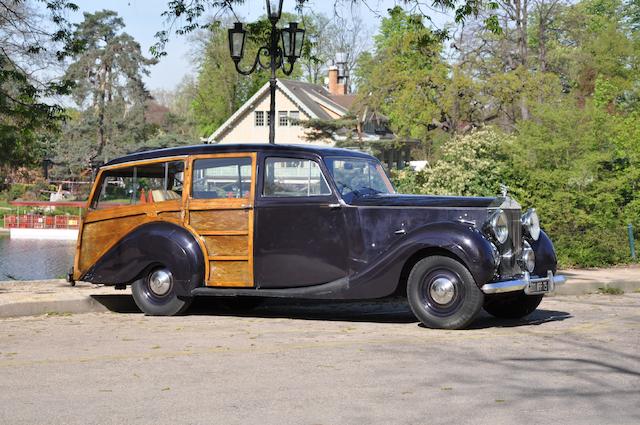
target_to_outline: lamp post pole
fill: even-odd
[[[270,71],[269,87],[270,91],[269,128],[269,144],[275,144],[275,129],[276,111],[275,102],[277,81],[276,76],[276,71],[281,68],[285,75],[290,75],[294,68],[294,63],[301,55],[305,31],[295,22],[290,22],[288,28],[277,29],[277,24],[281,15],[283,0],[267,0],[267,16],[271,24],[271,28],[268,45],[259,47],[253,65],[247,70],[240,68],[240,62],[243,58],[246,33],[241,22],[236,22],[233,28],[228,29],[230,54],[236,69],[241,75],[248,75],[252,73],[259,67]],[[260,56],[269,56],[269,64],[263,64]],[[282,48],[279,46],[282,41]]]
[[[275,118],[276,114],[275,107],[276,87],[277,83],[276,76],[276,56],[278,48],[278,32],[275,20],[271,19],[270,50],[271,51],[270,58],[270,73],[271,73],[269,82],[270,90],[269,128],[269,144],[275,144]]]

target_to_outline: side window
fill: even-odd
[[[240,157],[238,158],[218,158],[195,160],[193,169],[192,186],[192,197],[198,199],[229,198],[246,198],[250,197],[252,173],[252,160],[248,157]]]
[[[180,161],[149,164],[135,167],[136,171],[136,195],[137,203],[141,203],[162,202],[181,199],[182,195],[182,185],[184,170],[184,162]]]
[[[111,170],[104,172],[101,181],[99,194],[93,199],[92,208],[97,209],[105,209],[120,206],[162,202],[181,199],[184,170],[184,163],[180,161],[156,163]]]
[[[314,161],[302,159],[286,158],[267,158],[265,162],[265,179],[264,183],[263,196],[276,197],[304,197],[330,195],[331,192],[318,164]]]
[[[100,184],[100,191],[98,195],[93,198],[92,208],[97,209],[103,209],[126,205],[130,205],[134,203],[134,167],[112,170],[103,173]]]

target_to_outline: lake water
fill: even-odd
[[[8,235],[0,235],[0,281],[11,280],[29,280],[52,279],[65,277],[73,263],[75,247],[75,241],[37,240],[10,239]]]

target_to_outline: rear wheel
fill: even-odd
[[[132,283],[132,291],[133,297],[138,307],[147,315],[170,316],[182,313],[190,306],[192,298],[181,298],[176,295],[175,286],[173,275],[169,269],[164,267],[159,267],[151,270],[146,276]]]
[[[485,297],[484,309],[488,313],[498,318],[511,319],[517,319],[522,318],[530,314],[537,309],[542,300],[543,295],[527,295],[521,292],[513,293],[498,294]]]
[[[410,273],[407,286],[407,295],[409,303],[414,314],[424,325],[432,328],[453,329],[460,329],[466,327],[475,319],[483,304],[483,294],[477,286],[473,277],[464,265],[452,258],[441,256],[432,256],[423,259],[416,263]]]

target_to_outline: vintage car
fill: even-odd
[[[239,145],[203,145],[142,152],[115,159],[100,168],[81,224],[74,265],[68,278],[72,282],[79,280],[123,288],[131,284],[133,296],[140,309],[148,315],[175,315],[185,311],[195,296],[234,297],[251,301],[255,297],[280,297],[326,299],[367,299],[405,295],[415,316],[428,327],[456,329],[469,325],[482,309],[499,318],[520,318],[534,311],[545,295],[566,279],[556,274],[556,257],[552,243],[541,229],[534,209],[521,214],[520,205],[506,195],[494,198],[397,195],[380,162],[370,155],[350,150],[312,146],[243,144]]]

